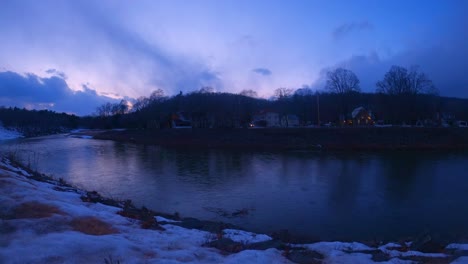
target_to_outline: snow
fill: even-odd
[[[468,244],[459,244],[453,243],[448,245],[447,245],[446,249],[463,250],[468,250]]]
[[[460,257],[456,259],[452,262],[450,263],[453,264],[464,264],[468,263],[468,257],[464,256],[465,257]]]
[[[355,242],[319,242],[317,243],[305,245],[308,249],[314,250],[325,255],[333,254],[334,252],[339,251],[366,251],[373,250],[373,248],[367,246],[361,243]]]
[[[406,251],[400,251],[393,248],[399,248],[402,246],[401,245],[394,243],[389,243],[380,247],[379,248],[381,251],[393,257],[410,257],[414,256],[425,257],[439,258],[443,258],[447,257],[447,255],[442,253],[424,253],[416,251],[410,251],[412,250]]]
[[[266,235],[262,234],[257,234],[241,230],[228,229],[224,229],[223,232],[223,237],[228,238],[236,242],[239,242],[245,244],[255,243],[267,241],[271,240],[272,238]]]
[[[116,213],[122,209],[97,203],[86,203],[81,201],[80,196],[85,192],[79,190],[62,192],[55,189],[56,185],[32,180],[21,168],[15,168],[6,158],[0,158],[0,227],[0,263],[103,263],[111,258],[116,263],[171,263],[291,263],[285,256],[285,251],[272,248],[265,250],[245,250],[231,255],[203,245],[217,238],[215,234],[195,229],[187,229],[170,223],[179,222],[159,216],[155,217],[158,222],[163,224],[164,231],[142,229],[138,220],[123,217]],[[319,243],[289,245],[319,252],[324,256],[323,263],[388,263],[399,264],[412,262],[398,258],[410,256],[441,257],[448,255],[439,253],[432,254],[413,251],[401,252],[394,249],[400,245],[392,243],[376,248],[355,242],[317,242]],[[273,239],[267,235],[232,229],[223,229],[223,237],[245,244],[267,241]],[[76,221],[91,218],[109,227],[107,234],[92,235],[73,225]],[[26,204],[47,206],[30,212],[46,212],[46,214],[35,218],[27,215],[27,209],[17,210]],[[373,262],[371,252],[380,250],[390,255],[390,260],[383,262]],[[446,249],[468,249],[468,244],[450,244]],[[462,256],[453,263],[466,263],[468,258]]]
[[[15,172],[17,172],[25,176],[31,176],[30,174],[21,168],[19,168],[12,166],[9,160],[5,159],[4,160],[1,164],[4,167],[10,171]]]
[[[23,135],[17,131],[9,130],[5,128],[0,124],[0,140],[8,140],[23,137]]]
[[[85,139],[93,139],[93,136],[87,135],[73,135],[70,137]]]
[[[248,262],[265,263],[290,263],[285,257],[281,255],[281,251],[274,249],[259,251],[252,250],[226,256],[216,249],[201,246],[214,236],[209,232],[192,229],[188,229],[168,224],[163,225],[166,231],[146,230],[141,228],[137,220],[126,218],[115,213],[121,209],[101,204],[85,203],[80,200],[80,193],[55,191],[52,184],[39,182],[29,179],[18,173],[19,169],[13,167],[4,159],[0,163],[0,192],[0,216],[11,215],[13,210],[22,204],[29,202],[33,202],[55,206],[59,212],[43,218],[19,218],[11,217],[0,220],[0,229],[3,233],[0,237],[0,263],[104,263],[105,258],[124,263],[244,263]],[[77,218],[91,216],[110,225],[117,233],[105,235],[89,235],[73,229],[70,223]],[[2,230],[12,230],[7,232]]]
[[[177,221],[165,218],[161,216],[155,216],[155,218],[159,224],[159,222],[174,223],[179,223],[182,221]]]
[[[286,259],[282,256],[282,252],[276,249],[268,249],[264,251],[248,250],[242,251],[235,255],[228,256],[224,261],[224,263],[231,264],[257,263],[266,263],[264,264],[270,263],[271,259],[278,260],[274,263],[292,263]]]
[[[228,238],[236,242],[239,242],[244,244],[248,244],[262,242],[266,241],[271,240],[271,237],[261,234],[257,234],[241,230],[229,229],[224,229],[223,232],[223,237]]]

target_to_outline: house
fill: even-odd
[[[172,128],[192,128],[192,124],[191,120],[188,116],[188,113],[184,112],[178,112],[171,115],[171,124]]]
[[[295,115],[289,114],[291,115],[284,115],[281,119],[281,126],[284,127],[298,127],[299,125],[299,117]]]
[[[363,107],[358,107],[354,109],[351,114],[352,119],[352,123],[356,125],[370,125],[374,124],[373,116],[371,111],[368,110]]]
[[[262,110],[253,115],[252,119],[252,123],[254,127],[280,127],[280,115],[277,113],[272,111],[266,110]]]

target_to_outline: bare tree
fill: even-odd
[[[425,74],[419,71],[418,67],[413,67],[409,70],[403,67],[399,66],[392,66],[389,71],[385,74],[384,79],[376,83],[378,93],[383,93],[392,95],[415,94],[425,93],[430,94],[437,94],[437,91],[432,82]]]
[[[145,108],[150,104],[150,99],[146,97],[140,96],[142,97],[137,98],[135,103],[133,104],[132,109],[132,110],[136,112],[140,111]]]
[[[112,114],[112,112],[113,104],[109,102],[100,106],[96,109],[97,115],[102,116],[100,117],[105,117],[113,115]]]
[[[165,94],[163,90],[159,88],[159,89],[153,91],[150,96],[149,98],[150,102],[158,102],[165,98]]]
[[[112,105],[112,114],[115,115],[122,115],[126,113],[129,107],[128,106],[128,102],[126,100],[122,100],[118,103],[116,103]]]
[[[258,97],[258,95],[256,91],[249,89],[247,90],[243,90],[238,94],[245,96],[254,98]]]
[[[294,93],[294,95],[303,96],[305,96],[314,95],[315,93],[309,86],[305,85],[304,84],[301,88],[297,89]]]
[[[325,88],[331,92],[339,94],[343,94],[351,92],[360,92],[360,85],[359,87],[360,82],[356,75],[350,70],[342,68],[338,68],[334,70],[327,73],[327,80]]]
[[[285,99],[289,97],[293,94],[294,90],[290,88],[278,88],[276,89],[275,90],[275,97],[278,99]]]
[[[201,88],[198,92],[199,93],[205,94],[208,93],[215,93],[215,89],[213,87],[209,86],[205,86]]]

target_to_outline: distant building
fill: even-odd
[[[352,123],[355,125],[370,125],[374,124],[373,116],[371,111],[368,110],[363,107],[358,107],[354,109],[351,114],[352,119]]]
[[[292,115],[286,115],[281,118],[281,126],[284,127],[298,127],[299,125],[299,117],[291,114]]]
[[[280,115],[277,113],[272,111],[266,110],[262,110],[253,115],[252,122],[254,127],[280,127],[281,123],[280,122]]]
[[[172,128],[192,128],[192,124],[191,120],[186,112],[178,112],[171,115],[171,122]]]

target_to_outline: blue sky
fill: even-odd
[[[2,0],[0,4],[0,103],[44,107],[83,114],[94,111],[95,105],[110,97],[136,97],[149,95],[151,91],[161,87],[168,95],[195,90],[207,85],[212,86],[218,91],[238,92],[244,89],[251,89],[268,98],[277,87],[299,88],[305,85],[322,90],[326,70],[344,66],[354,71],[360,79],[362,91],[375,91],[375,84],[392,65],[410,66],[417,65],[432,79],[444,96],[468,97],[468,77],[466,73],[468,57],[468,20],[465,15],[468,10],[468,1],[461,0],[431,1],[388,1],[384,0],[350,1],[334,1],[294,0],[290,1],[230,0],[114,1]],[[60,91],[68,90],[61,101],[59,96],[44,96],[50,82]],[[11,91],[16,89],[12,78],[22,83],[22,91],[30,96],[19,96]],[[72,109],[66,107],[75,94],[81,98]],[[61,83],[50,79],[63,79]]]

